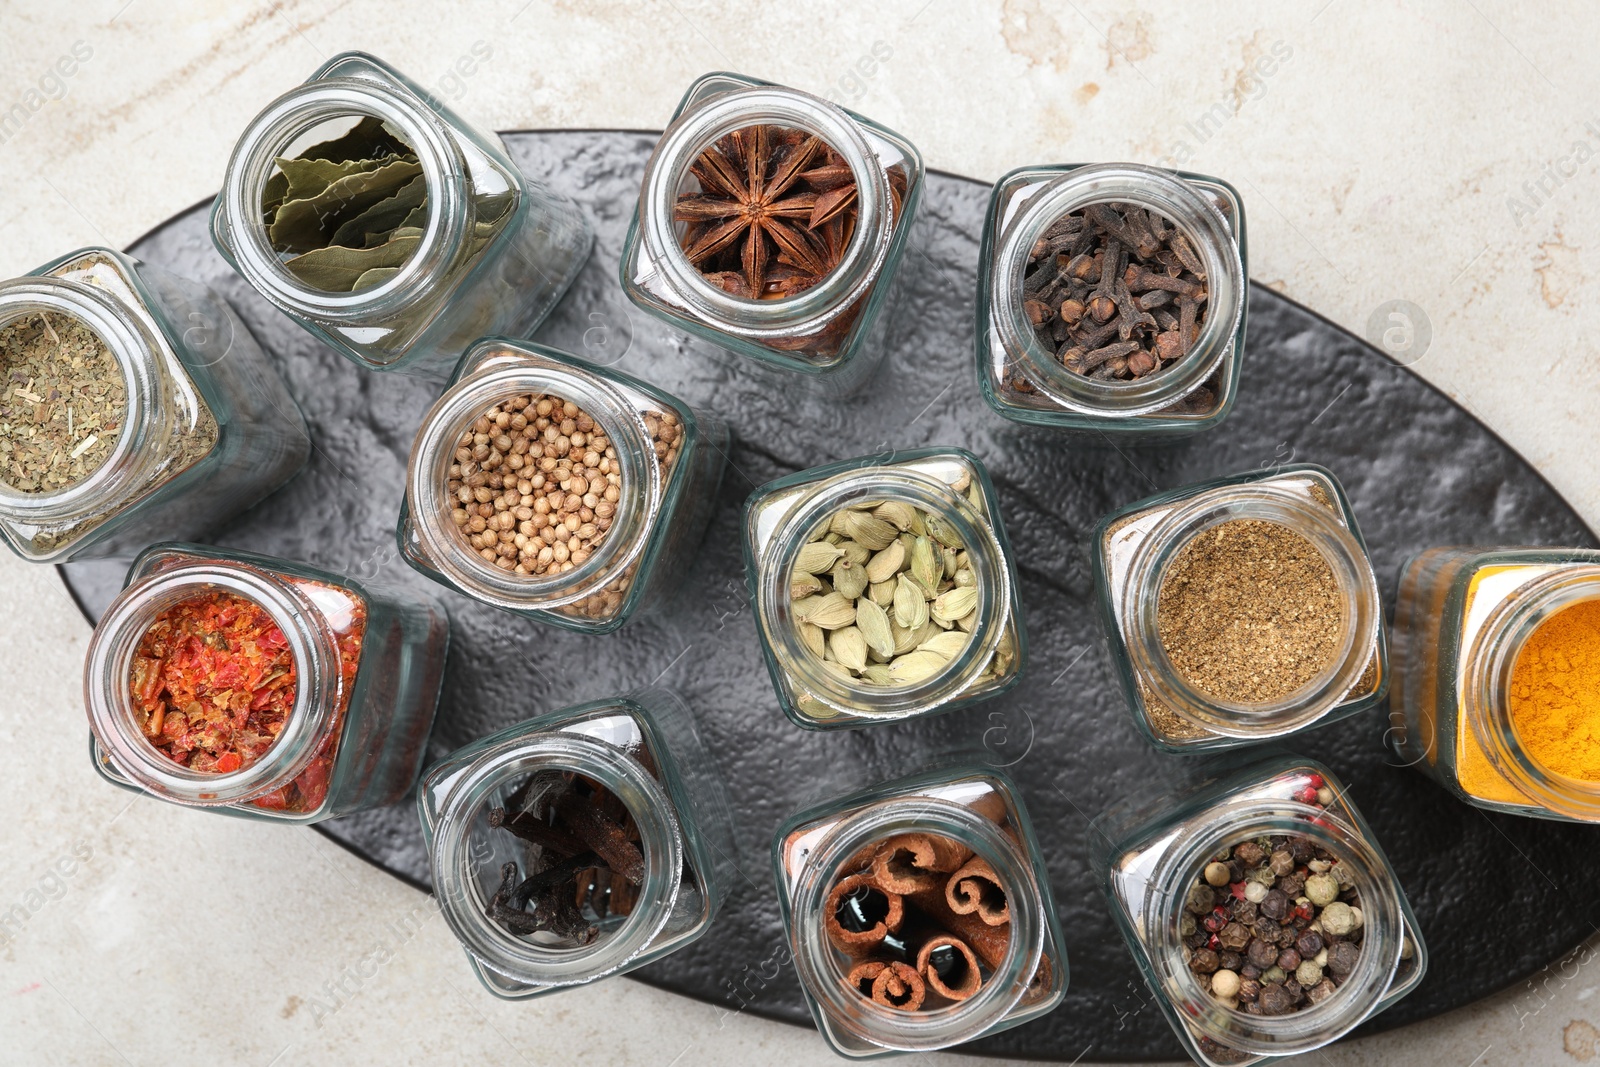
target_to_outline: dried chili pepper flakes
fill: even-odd
[[[201,773],[224,774],[240,770],[260,760],[281,734],[294,707],[298,681],[297,667],[282,630],[264,608],[248,598],[215,590],[186,599],[160,613],[140,641],[133,660],[130,684],[144,737],[176,763]],[[340,590],[350,601],[344,626],[337,635],[343,684],[333,720],[309,764],[293,782],[251,802],[255,807],[296,812],[314,811],[326,800],[333,760],[360,657],[367,615],[365,602]]]

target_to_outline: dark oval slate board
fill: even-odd
[[[949,750],[972,749],[1018,778],[1047,856],[1071,958],[1072,984],[1064,1005],[1044,1019],[974,1045],[972,1051],[1065,1060],[1178,1058],[1179,1048],[1150,999],[1100,897],[1087,861],[1087,819],[1131,789],[1178,773],[1177,763],[1141,742],[1120,703],[1093,607],[1085,538],[1103,513],[1158,490],[1291,460],[1324,463],[1345,482],[1387,592],[1407,555],[1439,543],[1595,545],[1594,537],[1544,480],[1467,412],[1359,340],[1267,288],[1252,287],[1248,350],[1237,408],[1221,429],[1183,444],[1143,449],[1013,427],[981,402],[971,357],[977,250],[988,185],[934,172],[903,266],[887,364],[866,395],[838,404],[808,399],[633,310],[617,286],[618,252],[655,133],[565,131],[512,133],[505,139],[521,167],[581,201],[599,231],[595,256],[537,339],[645,378],[728,419],[735,432],[728,475],[708,535],[673,609],[598,639],[558,631],[445,594],[397,560],[393,534],[409,445],[437,386],[357,369],[269,307],[213,252],[201,204],[134,244],[135,255],[218,288],[277,359],[316,436],[312,463],[292,484],[217,535],[216,543],[270,553],[444,597],[455,626],[446,687],[430,751],[435,758],[514,721],[659,680],[686,695],[735,803],[740,878],[706,938],[637,974],[642,980],[737,1011],[803,1024],[809,1020],[783,946],[767,851],[781,819],[815,797],[910,772]],[[794,470],[892,447],[965,445],[989,464],[1018,559],[1032,658],[1025,681],[1008,696],[950,716],[853,732],[802,733],[780,714],[760,654],[742,580],[739,506],[753,487]],[[1600,853],[1590,829],[1486,814],[1457,803],[1416,773],[1395,766],[1380,742],[1386,720],[1377,711],[1305,736],[1297,746],[1343,774],[1399,871],[1434,957],[1424,986],[1370,1025],[1386,1029],[1462,1006],[1535,972],[1597,930]],[[428,873],[415,808],[405,803],[325,825],[329,837],[423,889]],[[123,564],[89,563],[62,567],[66,583],[92,621],[120,586]]]

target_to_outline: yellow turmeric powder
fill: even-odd
[[[1567,607],[1539,624],[1520,649],[1512,671],[1510,697],[1511,722],[1521,746],[1530,758],[1555,773],[1590,782],[1600,782],[1600,600],[1588,600]]]

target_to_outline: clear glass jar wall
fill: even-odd
[[[717,496],[729,439],[725,425],[654,387],[616,371],[595,369],[567,353],[528,343],[488,338],[470,349],[451,384],[425,418],[412,450],[397,537],[407,562],[444,585],[489,604],[573,630],[607,633],[662,601],[684,574],[684,561],[700,541]],[[540,436],[534,408],[512,408],[513,402],[557,398],[574,407],[572,416],[552,411]],[[583,417],[593,421],[581,444],[572,443]],[[599,437],[610,446],[596,452]]]
[[[1426,971],[1427,951],[1398,878],[1341,781],[1319,763],[1292,756],[1277,757],[1186,786],[1163,781],[1160,791],[1125,800],[1093,822],[1092,857],[1114,918],[1170,1025],[1195,1063],[1215,1067],[1307,1052],[1329,1044],[1415,989]]]
[[[1600,822],[1600,783],[1543,761],[1513,714],[1513,673],[1533,633],[1562,612],[1600,599],[1600,551],[1574,549],[1441,547],[1427,550],[1411,561],[1402,575],[1395,616],[1396,669],[1387,740],[1398,756],[1464,801],[1489,810],[1577,822]],[[1581,724],[1561,715],[1560,728],[1582,730]]]
[[[821,804],[788,819],[774,838],[773,859],[780,904],[802,990],[820,1032],[836,1053],[853,1058],[945,1048],[1034,1020],[1060,1004],[1068,983],[1068,964],[1049,883],[1025,809],[1010,779],[989,770],[951,767],[888,783]]]
[[[928,449],[859,459],[800,472],[756,489],[744,507],[746,573],[766,661],[785,712],[798,726],[815,729],[856,727],[958,708],[1005,692],[1019,680],[1026,663],[1026,642],[1014,563],[992,483],[978,458],[960,449]]]
[[[1091,553],[1100,608],[1119,681],[1137,726],[1152,744],[1167,751],[1201,751],[1261,741],[1345,717],[1377,704],[1388,690],[1387,650],[1375,574],[1345,493],[1331,472],[1312,465],[1294,465],[1182,488],[1140,501],[1106,517],[1096,526]],[[1291,530],[1325,563],[1340,617],[1321,666],[1292,691],[1259,701],[1228,698],[1191,681],[1174,663],[1163,638],[1159,612],[1168,574],[1187,549],[1226,523],[1243,520],[1271,524]]]
[[[280,97],[254,119],[237,144],[212,215],[212,237],[221,254],[266,298],[320,339],[364,367],[443,376],[472,341],[487,334],[526,336],[545,318],[573,281],[590,253],[594,235],[574,202],[517,170],[497,136],[478,131],[415,83],[372,56],[353,52],[334,57],[303,84]]]
[[[73,452],[114,434],[116,439],[103,461],[78,481],[56,487],[32,486],[15,450],[0,472],[0,533],[16,554],[35,563],[131,555],[156,539],[201,537],[270,494],[302,468],[311,447],[300,411],[251,335],[221,298],[209,290],[110,249],[90,247],[73,252],[23,277],[0,283],[0,329],[39,320],[42,337],[57,336],[50,322],[85,326],[109,352],[124,401],[90,429],[81,421],[94,414],[64,385],[54,393],[41,382],[9,383],[8,420],[56,421],[64,405]]]
[[[732,872],[729,812],[720,777],[700,745],[688,706],[667,690],[649,689],[556,712],[509,728],[457,751],[427,771],[418,795],[435,890],[443,913],[486,989],[504,999],[523,999],[625,973],[687,945],[705,933],[717,912]]]
[[[994,187],[982,237],[976,339],[978,375],[985,399],[999,414],[1018,422],[1088,431],[1164,436],[1192,433],[1215,426],[1226,417],[1235,399],[1244,346],[1248,304],[1244,206],[1236,190],[1219,179],[1127,163],[1024,167],[1004,176]],[[1120,263],[1137,256],[1129,274],[1147,276],[1131,285],[1113,267],[1111,280],[1094,275],[1091,229],[1055,238],[1061,219],[1093,208],[1134,208],[1133,233],[1119,217],[1108,219],[1124,241],[1108,243]],[[1151,351],[1165,363],[1129,380],[1095,378],[1093,373],[1129,357],[1128,349]],[[1195,335],[1175,361],[1164,344],[1180,334],[1185,300],[1205,301]],[[1146,211],[1186,238],[1184,263],[1151,230]],[[1086,296],[1103,293],[1117,310],[1102,321]],[[1083,357],[1082,371],[1065,366],[1056,349]],[[1178,273],[1197,267],[1196,281],[1179,279]]]
[[[198,545],[174,543],[152,546],[132,565],[124,589],[97,625],[86,660],[84,684],[94,766],[109,782],[175,802],[251,818],[310,823],[393,803],[408,793],[420,772],[440,690],[448,641],[448,619],[430,603],[404,601],[339,575],[290,561]]]
[[[688,90],[648,164],[622,256],[621,282],[629,297],[645,311],[734,353],[783,370],[796,371],[834,393],[848,393],[864,383],[882,358],[880,317],[921,197],[924,168],[919,152],[900,135],[809,94],[734,74],[718,73],[702,77]],[[790,194],[770,215],[773,224],[742,229],[712,213],[718,197],[734,201],[760,193],[764,184],[770,196],[775,189]],[[733,247],[736,240],[747,246],[738,270],[705,273],[716,250]],[[753,130],[779,138],[758,143],[739,132]],[[774,232],[771,255],[762,232]],[[845,183],[853,184],[854,193],[840,200]]]

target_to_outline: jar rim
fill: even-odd
[[[1146,909],[1143,934],[1152,951],[1148,954],[1164,993],[1188,1024],[1228,1048],[1259,1055],[1283,1056],[1309,1051],[1335,1041],[1378,1011],[1399,969],[1404,940],[1405,918],[1398,891],[1383,859],[1353,823],[1329,809],[1295,800],[1253,800],[1227,802],[1208,811],[1207,825],[1194,827],[1178,838],[1152,879],[1166,890],[1159,906]],[[1251,1015],[1225,1006],[1204,989],[1183,960],[1176,931],[1187,891],[1212,856],[1242,840],[1278,834],[1307,837],[1335,855],[1356,881],[1364,930],[1358,967],[1327,1000],[1282,1016]]]
[[[1160,518],[1133,551],[1120,609],[1127,645],[1138,678],[1168,710],[1203,731],[1220,736],[1258,740],[1286,734],[1310,725],[1337,707],[1369,668],[1380,625],[1376,577],[1357,537],[1339,518],[1334,506],[1324,506],[1280,487],[1259,484],[1226,486],[1204,492]],[[1287,528],[1310,542],[1331,569],[1344,603],[1340,645],[1322,669],[1296,690],[1274,701],[1259,703],[1234,701],[1206,692],[1188,681],[1173,663],[1161,636],[1157,613],[1165,575],[1177,558],[1201,533],[1239,519],[1267,521]]]
[[[77,320],[96,334],[112,355],[123,378],[126,400],[123,430],[109,455],[92,471],[76,483],[54,490],[26,494],[0,478],[0,515],[24,521],[41,521],[83,513],[86,505],[99,508],[123,495],[133,481],[159,400],[151,368],[159,344],[149,328],[108,293],[83,283],[49,276],[26,276],[0,282],[0,328],[32,313],[54,312]]]
[[[291,783],[311,762],[331,722],[343,692],[343,671],[319,669],[321,664],[339,662],[339,649],[332,635],[316,623],[323,617],[313,601],[281,577],[242,563],[205,560],[179,564],[133,581],[112,602],[96,627],[85,666],[85,699],[92,732],[115,767],[143,788],[163,798],[192,807],[237,806]],[[195,772],[171,760],[144,737],[134,717],[130,691],[133,658],[143,637],[160,613],[195,597],[218,591],[242,597],[264,609],[283,634],[296,669],[296,694],[282,731],[258,759],[236,771],[222,774]]]
[[[781,669],[794,677],[797,687],[838,713],[889,722],[930,712],[958,697],[973,684],[992,661],[1004,634],[1013,589],[1004,551],[992,527],[960,493],[931,474],[894,467],[868,467],[842,472],[810,486],[775,526],[768,541],[778,549],[760,569],[758,608],[761,628],[784,658]],[[790,576],[807,534],[853,501],[899,500],[940,513],[965,545],[977,579],[978,617],[965,648],[935,675],[909,686],[856,685],[827,669],[804,644],[791,617]]]
[[[681,113],[663,134],[646,167],[639,203],[640,230],[647,252],[676,297],[722,331],[757,341],[819,331],[852,309],[864,297],[888,257],[897,220],[891,217],[889,179],[862,130],[844,110],[818,97],[784,86],[758,85],[717,94]],[[857,226],[838,265],[808,290],[780,300],[752,300],[733,296],[708,282],[683,251],[675,230],[674,208],[679,190],[696,157],[725,134],[753,125],[780,125],[814,134],[846,160],[857,185]]]
[[[1223,213],[1194,184],[1170,171],[1130,162],[1085,165],[1057,176],[1029,195],[1026,204],[1003,228],[990,265],[993,323],[1005,350],[1038,389],[1072,412],[1125,419],[1155,413],[1180,401],[1211,379],[1232,347],[1243,315],[1247,283],[1237,241]],[[1093,204],[1113,201],[1137,203],[1162,215],[1190,237],[1207,268],[1208,310],[1193,348],[1182,360],[1148,377],[1126,382],[1094,380],[1067,370],[1039,344],[1024,309],[1023,279],[1035,241],[1060,217]]]
[[[231,156],[214,218],[213,235],[231,254],[237,268],[252,286],[275,302],[300,314],[347,324],[386,315],[438,284],[467,240],[465,166],[461,152],[440,118],[403,87],[357,77],[324,77],[298,85],[274,100],[249,124]],[[314,288],[287,270],[270,243],[260,208],[262,193],[280,151],[299,136],[329,120],[359,117],[375,117],[398,128],[422,167],[430,208],[421,241],[391,279],[367,289],[344,293]]]
[[[665,482],[642,414],[610,382],[578,368],[533,363],[496,367],[465,377],[450,385],[424,417],[408,464],[407,497],[413,528],[432,562],[475,596],[511,610],[552,609],[573,604],[597,592],[645,553],[647,538],[639,535],[661,501]],[[485,563],[466,543],[445,512],[444,489],[460,434],[491,407],[511,397],[527,393],[555,395],[576,404],[597,421],[617,447],[622,487],[612,525],[594,553],[582,564],[566,572],[547,577],[519,576]]]
[[[435,816],[429,866],[442,913],[455,936],[479,965],[512,981],[548,986],[580,985],[621,971],[648,949],[669,922],[681,890],[686,861],[682,825],[665,787],[626,751],[597,738],[559,731],[536,737],[509,738],[479,754],[449,788]],[[506,784],[542,770],[573,772],[597,781],[626,805],[640,833],[640,849],[646,866],[633,910],[618,929],[591,945],[568,949],[542,946],[505,930],[486,916],[486,895],[473,865],[474,824],[478,814]]]
[[[1470,654],[1469,691],[1463,695],[1474,737],[1493,765],[1512,785],[1546,809],[1579,821],[1600,822],[1600,783],[1573,777],[1543,764],[1525,749],[1511,715],[1509,696],[1513,671],[1524,647],[1541,626],[1559,612],[1584,602],[1600,599],[1600,564],[1577,564],[1539,576],[1491,612],[1474,641]]]
[[[796,969],[803,985],[823,1008],[830,1022],[870,1045],[903,1051],[932,1051],[978,1037],[1005,1018],[1028,994],[1028,978],[1037,973],[1045,954],[1046,929],[1033,872],[1019,845],[996,823],[963,804],[936,796],[910,795],[878,801],[841,818],[812,849],[795,884],[789,935]],[[872,842],[907,832],[935,833],[959,840],[990,863],[1010,902],[1011,936],[1001,963],[974,997],[936,1010],[909,1013],[883,1007],[863,998],[843,982],[835,952],[824,931],[822,913],[840,867]]]

